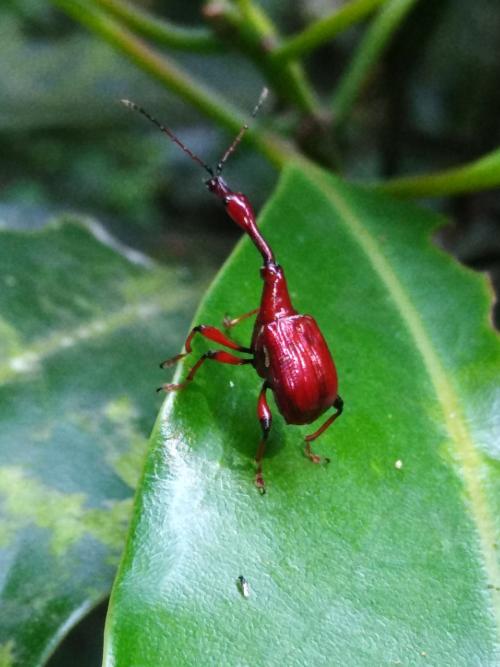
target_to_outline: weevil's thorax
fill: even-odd
[[[284,272],[281,266],[272,262],[268,262],[261,269],[261,276],[264,282],[258,319],[260,326],[265,325],[280,318],[292,316],[297,314],[292,305]]]

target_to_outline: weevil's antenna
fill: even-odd
[[[220,176],[224,165],[230,156],[235,150],[239,144],[244,134],[249,128],[249,124],[245,123],[242,127],[234,140],[226,151],[221,159],[218,163],[216,169],[216,174]],[[268,90],[265,86],[261,92],[259,99],[251,114],[254,119],[268,95]]]
[[[176,135],[168,128],[164,126],[144,109],[133,102],[126,99],[122,99],[121,102],[127,107],[139,112],[155,125],[171,139],[176,144],[194,161],[202,167],[213,177],[214,175],[213,170],[194,153],[180,141]]]

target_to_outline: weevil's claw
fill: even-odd
[[[259,471],[256,475],[255,480],[255,484],[260,494],[260,495],[264,495],[266,492],[264,480],[262,475]]]
[[[232,319],[227,312],[224,316],[223,321],[223,327],[226,329],[230,329],[232,325]]]
[[[188,355],[186,354],[188,353],[181,353],[179,354],[174,356],[174,357],[167,359],[160,363],[160,368],[164,369],[173,365],[178,361]]]
[[[306,449],[304,453],[305,453],[306,457],[309,458],[310,461],[315,464],[329,464],[330,462],[330,458],[317,455]]]
[[[305,455],[312,463],[317,464],[326,464],[330,463],[330,459],[327,457],[323,457],[313,453],[310,443],[306,438],[306,446],[304,450]]]
[[[178,384],[165,384],[158,388],[157,387],[157,392],[163,391],[168,392],[173,391],[177,391],[184,388],[186,385],[186,383],[182,383]]]

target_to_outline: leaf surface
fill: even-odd
[[[142,465],[147,437],[155,410],[155,388],[162,379],[156,363],[172,345],[177,345],[199,291],[198,280],[182,278],[178,271],[159,268],[145,258],[113,244],[100,227],[92,225],[94,233],[116,247],[101,242],[82,223],[60,221],[34,233],[0,231],[0,486],[0,665],[42,665],[67,631],[96,603],[108,594],[123,545],[132,504],[132,492]]]
[[[345,413],[315,444],[315,450],[332,458],[329,467],[313,466],[302,454],[302,437],[314,427],[286,426],[276,410],[264,468],[268,492],[261,498],[253,485],[253,458],[260,436],[255,407],[260,381],[250,366],[237,368],[207,363],[186,391],[167,397],[154,430],[126,549],[113,591],[107,623],[104,664],[109,666],[226,665],[445,665],[497,665],[500,617],[498,543],[500,531],[499,344],[489,322],[490,297],[483,278],[460,266],[433,245],[430,236],[442,220],[411,206],[346,184],[315,169],[288,168],[259,222],[286,271],[296,309],[314,314],[330,344],[338,366]],[[225,265],[195,320],[217,325],[225,312],[238,315],[259,305],[259,257],[249,242],[244,241]],[[248,580],[251,595],[244,599],[235,584],[240,574]],[[250,322],[234,335],[244,344],[250,339]],[[193,360],[209,345],[197,340]],[[184,376],[192,361],[187,360],[176,376]]]

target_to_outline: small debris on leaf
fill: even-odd
[[[242,575],[240,575],[237,580],[238,589],[244,598],[248,598],[250,594],[250,590],[248,582]]]

